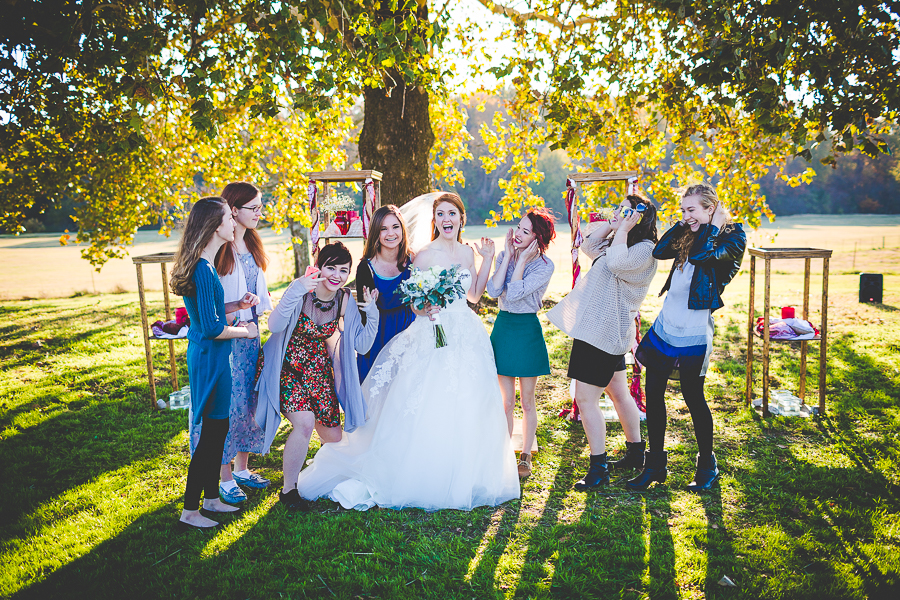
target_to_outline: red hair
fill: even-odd
[[[460,226],[457,233],[457,241],[461,243],[461,236],[462,230],[466,223],[466,211],[463,202],[459,196],[454,193],[446,192],[436,198],[433,204],[433,215],[431,223],[432,227],[432,240],[439,238],[439,232],[435,223],[434,215],[438,206],[444,202],[452,204],[460,213]]]
[[[245,182],[233,182],[226,185],[220,196],[227,202],[229,208],[240,208],[253,200],[261,194],[259,189],[253,184]],[[268,258],[263,248],[263,244],[259,233],[254,229],[246,229],[244,235],[244,241],[254,260],[261,270],[265,271],[268,263]],[[236,250],[233,242],[222,246],[217,254],[216,261],[216,269],[220,276],[230,274],[235,266],[235,260]]]
[[[554,223],[556,219],[551,212],[544,208],[536,208],[529,211],[526,216],[531,222],[533,231],[541,254],[545,252],[549,245],[556,235]]]

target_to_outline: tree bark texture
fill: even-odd
[[[294,274],[294,278],[300,277],[305,273],[306,269],[311,263],[311,248],[309,234],[309,229],[297,221],[290,220],[290,231],[293,238],[297,238],[301,240],[301,244],[292,243],[295,270]]]
[[[382,190],[382,205],[394,204],[399,206],[420,195],[431,191],[430,176],[430,153],[435,141],[429,114],[429,95],[423,87],[401,84],[393,89],[390,96],[382,89],[367,88],[364,93],[364,122],[358,145],[361,168],[378,170],[383,173]],[[399,73],[394,75],[397,81],[402,81]]]

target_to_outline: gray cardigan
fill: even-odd
[[[612,246],[609,239],[593,239],[589,236],[581,248],[591,258],[597,259],[586,275],[581,277],[568,295],[546,314],[548,319],[557,327],[572,338],[581,340],[610,354],[623,355],[632,348],[635,338],[635,318],[657,269],[657,261],[652,255],[654,243],[646,239],[629,248],[623,244]]]
[[[515,314],[536,313],[541,309],[543,299],[554,271],[554,264],[548,257],[541,255],[525,265],[522,281],[511,281],[516,265],[515,257],[511,258],[507,268],[504,284],[500,287],[494,286],[493,277],[488,278],[486,289],[489,296],[493,298],[498,298],[498,305],[500,310]],[[501,266],[505,251],[500,252],[496,260],[496,269]]]
[[[367,420],[367,406],[360,387],[356,353],[368,353],[378,332],[379,312],[375,302],[371,302],[365,310],[367,321],[364,326],[360,317],[360,309],[351,294],[347,294],[343,324],[336,345],[331,337],[328,341],[329,351],[333,359],[337,397],[345,413],[344,430],[350,433]],[[259,397],[255,418],[257,423],[266,433],[262,453],[267,453],[281,423],[280,396],[280,381],[282,364],[291,336],[302,311],[305,289],[295,281],[288,288],[268,319],[268,327],[272,333],[262,348],[264,359],[264,366],[256,387]]]

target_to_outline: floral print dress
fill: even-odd
[[[317,421],[327,427],[340,427],[340,408],[335,389],[334,367],[325,342],[336,332],[344,291],[339,291],[333,304],[316,303],[314,293],[309,293],[305,296],[303,310],[292,333],[285,355],[281,371],[280,388],[281,409],[283,413],[298,411],[312,411]]]

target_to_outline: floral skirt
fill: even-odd
[[[299,411],[309,411],[314,414],[316,421],[329,428],[340,426],[340,408],[335,389],[333,366],[324,377],[316,377],[306,376],[292,367],[289,363],[285,362],[282,366],[280,384],[281,409],[283,413]]]

